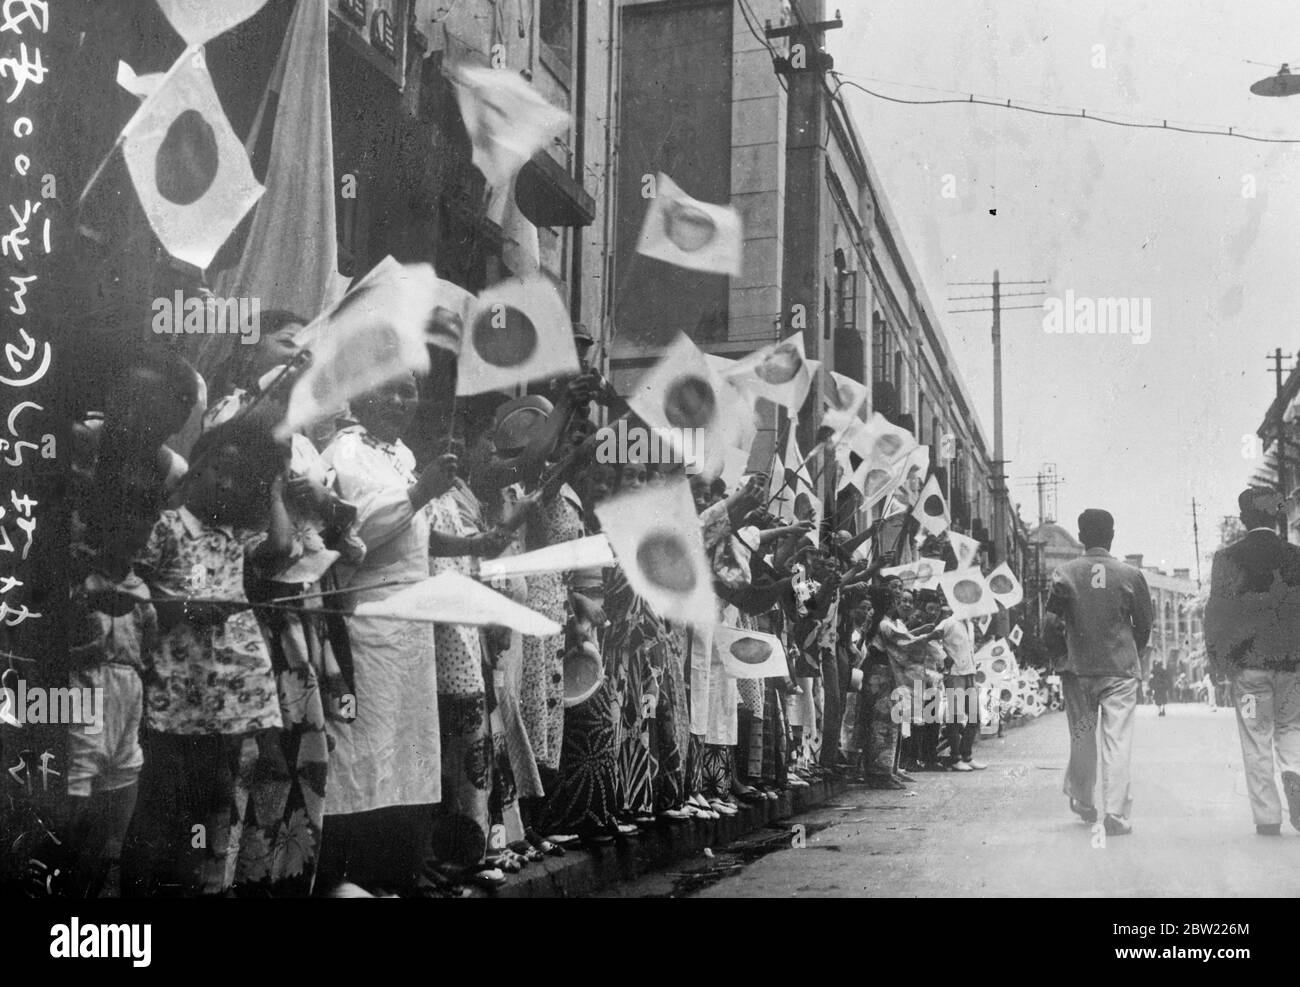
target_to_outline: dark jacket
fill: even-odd
[[[1257,528],[1215,554],[1212,565],[1210,597],[1204,619],[1206,650],[1212,672],[1216,677],[1244,668],[1293,671],[1300,661],[1300,547],[1285,542],[1272,530]]]

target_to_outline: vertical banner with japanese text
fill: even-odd
[[[64,469],[67,429],[58,385],[58,357],[63,346],[51,299],[58,295],[53,268],[57,253],[66,249],[67,222],[61,216],[61,203],[76,192],[60,172],[55,85],[70,37],[66,26],[60,31],[55,4],[26,0],[0,5],[0,671],[0,756],[2,760],[0,819],[7,850],[20,845],[35,854],[57,820],[66,789],[69,680],[66,659],[68,513]],[[10,853],[4,864],[10,868],[30,854]]]

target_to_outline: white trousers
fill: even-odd
[[[1279,824],[1282,819],[1282,810],[1275,779],[1275,768],[1281,771],[1288,798],[1292,800],[1292,816],[1300,815],[1300,673],[1292,672],[1242,669],[1231,681],[1231,694],[1236,710],[1250,804],[1256,825]]]

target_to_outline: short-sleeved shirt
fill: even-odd
[[[202,629],[182,620],[161,635],[160,645],[146,674],[146,716],[149,727],[165,733],[233,735],[283,725],[269,652],[252,610],[234,613],[219,626]],[[155,592],[165,595],[244,601],[244,559],[266,535],[206,524],[184,507],[164,511],[153,530],[140,561]]]
[[[973,641],[968,621],[954,616],[949,616],[938,625],[942,632],[941,645],[947,659],[953,662],[948,674],[957,675],[971,675],[977,673],[973,655]]]
[[[75,667],[84,668],[105,664],[126,665],[142,673],[145,667],[145,658],[157,648],[158,630],[156,612],[149,600],[148,588],[133,571],[120,580],[116,580],[96,570],[88,573],[84,581],[72,590],[72,611],[75,623],[74,638],[69,647],[69,654]],[[120,594],[138,598],[139,602],[121,615],[93,609],[89,601],[89,593],[113,590]]]
[[[1054,572],[1047,610],[1061,618],[1066,625],[1067,657],[1058,670],[1083,675],[1109,675],[1137,678],[1140,674],[1139,649],[1144,648],[1149,637],[1151,621],[1150,592],[1141,570],[1115,559],[1103,548],[1090,548],[1084,555],[1063,564]]]

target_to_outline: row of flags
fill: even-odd
[[[135,189],[159,241],[174,256],[204,270],[251,209],[266,235],[251,236],[231,283],[273,298],[285,284],[307,284],[316,304],[286,304],[300,311],[320,311],[300,340],[314,358],[294,386],[283,435],[335,412],[352,397],[402,373],[427,371],[430,343],[458,354],[457,396],[505,390],[578,371],[567,308],[554,282],[538,271],[536,233],[513,200],[516,177],[528,160],[568,127],[571,119],[510,70],[462,66],[453,73],[458,102],[473,148],[473,161],[487,179],[489,216],[507,229],[512,275],[476,295],[437,277],[429,264],[400,264],[388,257],[340,298],[333,240],[333,176],[329,130],[326,0],[298,2],[273,83],[285,105],[277,113],[267,191],[254,177],[248,154],[224,114],[203,57],[202,45],[256,13],[266,0],[240,0],[218,6],[186,0],[156,0],[188,47],[165,74],[140,78],[124,66],[119,77],[142,101],[118,139]],[[699,460],[691,465],[710,476],[734,471],[753,436],[756,403],[763,398],[798,415],[823,368],[806,356],[801,332],[735,360],[707,356],[682,334],[635,388],[628,403],[644,421],[671,434],[694,429]],[[658,608],[695,624],[712,625],[715,611],[711,580],[689,491],[685,484],[625,496],[603,506],[610,544],[637,591]],[[893,496],[886,513],[910,508],[923,530],[937,534],[949,529],[948,504],[929,468],[929,449],[876,413],[863,420],[868,388],[842,374],[822,373],[823,416],[844,484],[860,488],[866,510]],[[737,209],[693,199],[667,175],[658,174],[636,247],[639,253],[681,267],[733,276],[743,269],[743,230]],[[773,472],[775,512],[788,520],[810,520],[818,530],[823,507],[811,458],[802,457],[791,431]],[[971,546],[956,541],[960,567],[944,588],[954,604],[976,612],[990,600],[1008,600],[999,571],[978,577]],[[312,157],[306,188],[294,184],[293,155]],[[307,222],[290,214],[317,203]]]

